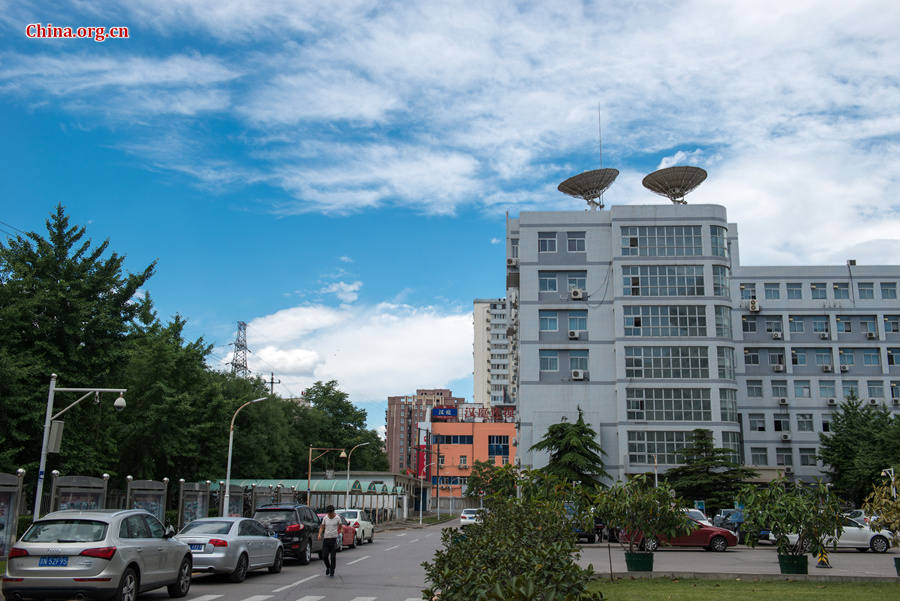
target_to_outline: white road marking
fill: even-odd
[[[296,601],[319,601],[325,597],[322,596],[305,596],[301,598]]]
[[[424,534],[424,538],[430,537],[433,533],[429,533],[425,535]]]
[[[356,597],[351,601],[375,601],[377,597]]]
[[[209,594],[207,595],[202,595],[191,599],[191,601],[212,601],[223,596],[221,595]]]
[[[401,533],[396,535],[399,537],[405,536],[408,534],[406,533]]]
[[[249,597],[242,600],[243,601],[264,601],[272,597],[272,595],[255,595],[250,597]]]
[[[389,547],[383,550],[385,551],[389,551],[397,548],[401,545],[396,545]]]
[[[273,590],[274,594],[291,588],[308,581],[319,576],[320,575],[316,574],[305,578],[288,585],[283,586],[279,588]],[[249,601],[248,599],[243,601]]]
[[[409,541],[407,542],[411,544],[412,543],[418,542],[421,539],[417,538]]]
[[[370,556],[367,555],[357,559],[349,562],[345,565],[351,565],[359,562],[370,557]],[[374,599],[376,598],[372,598],[370,599]]]
[[[418,598],[408,598],[404,601],[421,601],[421,597],[416,597]]]

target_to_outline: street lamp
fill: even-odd
[[[349,482],[350,478],[350,457],[353,451],[362,446],[370,445],[370,442],[365,442],[355,445],[350,451],[347,455],[347,467],[346,484],[345,499],[344,508],[349,510],[349,494],[350,486]]]
[[[889,477],[891,482],[892,499],[896,499],[895,475],[895,471],[893,467],[882,470],[881,475],[885,477]]]
[[[228,514],[230,490],[230,479],[232,455],[234,427],[236,417],[241,410],[248,405],[262,401],[267,397],[263,397],[246,402],[235,411],[230,424],[228,452],[224,495],[223,502],[222,515],[225,516]]]
[[[33,520],[36,521],[40,516],[45,469],[48,450],[47,450],[52,422],[86,398],[93,394],[99,403],[100,392],[116,392],[120,393],[112,405],[117,410],[125,409],[126,403],[123,395],[128,390],[121,388],[68,388],[56,387],[57,374],[51,374],[43,436],[37,483]],[[85,394],[53,416],[53,407],[55,392],[84,392]]]
[[[306,504],[310,506],[311,498],[311,470],[312,462],[322,456],[331,451],[340,450],[341,452],[339,456],[341,458],[347,458],[348,456],[344,448],[340,448],[309,447],[308,470],[307,495]],[[317,450],[324,451],[313,458],[312,455],[312,450]]]
[[[420,477],[420,496],[419,523],[419,527],[422,527],[422,513],[424,502],[424,476],[428,467],[436,464],[436,462],[432,462],[427,464],[420,469],[421,476]]]

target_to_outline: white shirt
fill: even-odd
[[[335,513],[335,518],[329,518],[327,514],[322,519],[322,523],[325,527],[324,532],[324,538],[338,538],[338,527],[341,523],[341,517]]]

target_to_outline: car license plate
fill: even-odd
[[[204,544],[190,544],[190,550],[193,551],[203,551],[205,546]]]
[[[68,556],[43,556],[39,558],[39,567],[66,567],[68,564]]]

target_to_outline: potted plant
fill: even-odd
[[[819,554],[824,548],[828,539],[836,539],[842,531],[842,519],[839,500],[824,482],[818,481],[812,485],[790,482],[782,477],[772,481],[767,486],[759,487],[748,485],[741,490],[740,496],[744,506],[744,532],[748,533],[745,543],[752,547],[758,543],[758,537],[752,534],[768,528],[775,542],[782,574],[808,574],[807,553]]]
[[[610,526],[619,529],[618,540],[625,550],[626,563],[629,571],[653,571],[653,551],[656,547],[656,542],[689,533],[692,529],[691,522],[681,508],[684,502],[677,498],[673,489],[664,482],[656,487],[649,483],[645,475],[638,475],[623,483],[619,482],[607,490],[600,493],[595,501],[596,511]],[[655,544],[644,544],[652,540]]]
[[[884,529],[891,532],[891,546],[900,546],[900,502],[893,479],[893,467],[889,473],[887,469],[882,475],[891,475],[890,481],[883,482],[881,486],[874,486],[872,491],[864,502],[863,508],[871,518],[870,527],[874,529]],[[900,576],[900,557],[895,557],[894,562],[897,575]]]

